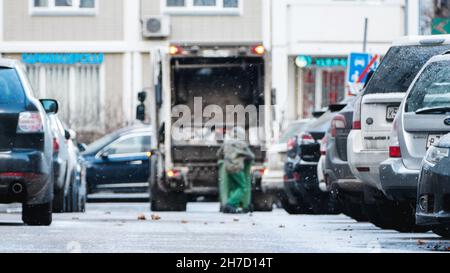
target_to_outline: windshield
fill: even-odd
[[[385,93],[406,92],[417,74],[423,66],[431,57],[442,53],[450,49],[450,45],[432,46],[421,46],[415,45],[413,46],[399,46],[391,48],[383,59],[382,63],[366,87],[365,94]]]
[[[414,112],[421,110],[432,108],[450,107],[450,61],[442,61],[433,63],[426,67],[416,82],[409,95],[406,102],[406,112]]]
[[[304,131],[305,130],[308,123],[306,121],[304,122],[300,122],[291,124],[287,129],[282,135],[279,141],[279,144],[283,144],[288,142],[289,140],[290,139],[302,131]]]
[[[118,137],[118,134],[114,133],[105,136],[95,141],[89,145],[87,147],[83,154],[90,154],[95,153],[110,143]]]
[[[16,104],[15,105],[19,104],[23,104],[25,99],[24,91],[19,78],[15,70],[10,68],[0,68],[0,105]]]

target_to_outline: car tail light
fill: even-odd
[[[299,181],[301,177],[300,173],[296,172],[293,173],[293,178],[295,181]]]
[[[60,144],[58,139],[57,138],[53,138],[53,149],[54,153],[58,153],[60,149]]]
[[[172,178],[176,178],[180,176],[181,174],[181,172],[177,170],[170,170],[166,172],[167,176],[167,177]]]
[[[314,143],[315,141],[311,134],[307,133],[303,133],[299,136],[300,142],[301,146],[302,145]]]
[[[171,45],[169,48],[169,54],[172,55],[178,55],[182,54],[183,50],[182,47],[174,45]]]
[[[288,150],[290,150],[294,149],[294,148],[296,144],[296,139],[294,138],[292,138],[288,140],[287,145]]]
[[[353,117],[353,129],[356,130],[361,130],[361,114],[362,100],[362,96],[359,96],[359,97],[355,103],[355,105]]]
[[[401,158],[401,150],[399,146],[390,146],[389,149],[389,156],[392,158]]]
[[[35,173],[14,172],[13,172],[3,172],[5,173],[0,173],[0,177],[5,178],[13,178],[34,179],[40,177],[40,175]]]
[[[262,168],[264,169],[259,169],[259,172],[261,176],[269,174],[268,173],[268,168]]]
[[[345,129],[346,127],[346,121],[344,116],[339,114],[333,118],[333,119],[331,123],[331,127],[330,129],[332,138],[337,136],[337,129]]]
[[[251,51],[252,53],[257,55],[261,55],[261,56],[265,54],[266,51],[264,46],[262,45],[258,45],[253,47],[252,47]]]
[[[23,112],[19,114],[19,117],[17,129],[17,133],[39,133],[43,132],[43,125],[41,116],[39,112]]]

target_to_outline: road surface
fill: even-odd
[[[221,253],[225,252],[238,253],[282,253],[363,252],[368,253],[391,252],[432,252],[449,250],[450,242],[441,240],[431,233],[421,234],[401,234],[397,232],[381,230],[368,223],[358,223],[343,215],[319,216],[302,215],[298,216],[287,215],[282,209],[277,209],[270,213],[254,213],[250,215],[225,215],[218,213],[219,205],[215,203],[192,203],[188,205],[188,211],[183,213],[157,213],[152,215],[146,203],[88,204],[86,214],[55,214],[52,227],[29,227],[22,224],[20,218],[20,209],[16,206],[0,206],[0,252],[70,252],[95,253],[99,252],[116,253],[140,252],[151,253],[155,252],[184,253]]]

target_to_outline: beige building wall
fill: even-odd
[[[171,15],[172,33],[168,40],[176,42],[257,42],[262,41],[263,37],[262,16],[262,0],[241,0],[244,4],[242,16],[233,15],[229,16],[225,15],[214,15],[210,16],[198,15]],[[142,15],[161,15],[160,0],[142,0]]]
[[[123,5],[123,0],[98,0],[99,8],[99,13],[95,16],[36,16],[30,15],[29,6],[29,0],[4,0],[4,14],[3,18],[4,32],[4,41],[79,41],[122,40],[124,36],[123,21],[123,14],[124,10]]]

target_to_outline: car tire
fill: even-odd
[[[186,211],[187,207],[187,196],[183,193],[171,192],[165,193],[160,191],[156,194],[153,194],[151,202],[151,211],[170,211],[179,212]]]
[[[297,204],[292,204],[286,199],[288,198],[281,198],[280,201],[284,210],[289,214],[292,215],[307,214],[308,212],[309,211],[305,209],[305,205],[303,204],[295,203]]]
[[[393,223],[387,218],[382,216],[378,207],[376,204],[364,204],[363,208],[365,216],[367,217],[368,221],[377,227],[383,229],[392,229],[393,227]]]
[[[268,212],[274,211],[273,210],[274,197],[270,194],[265,193],[261,192],[254,192],[252,196],[252,199],[253,211]]]
[[[22,207],[22,219],[25,224],[31,226],[50,226],[52,222],[52,202],[47,203],[39,205],[31,205],[23,204]]]
[[[436,228],[432,231],[436,234],[441,237],[445,239],[450,239],[450,226],[443,226]]]
[[[56,193],[54,196],[52,207],[53,207],[53,212],[56,213],[62,213],[66,212],[66,197],[63,189],[62,191]]]
[[[364,210],[361,204],[356,203],[348,201],[344,201],[342,205],[343,207],[343,213],[358,222],[367,222],[369,218],[365,215]]]

